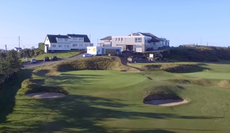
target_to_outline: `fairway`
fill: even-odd
[[[229,70],[228,65],[220,64],[210,64],[206,63],[202,65],[210,69],[208,74],[205,70],[201,72],[187,73],[173,73],[162,71],[157,71],[134,73],[123,72],[112,70],[88,70],[61,72],[60,75],[54,76],[37,75],[35,72],[31,74],[32,82],[44,86],[60,87],[68,92],[67,96],[55,99],[36,99],[25,95],[23,89],[19,89],[22,78],[26,79],[25,75],[32,72],[29,70],[22,71],[15,83],[10,84],[4,88],[12,88],[11,92],[1,92],[0,102],[5,103],[7,95],[12,97],[8,100],[9,104],[1,104],[5,111],[0,113],[0,132],[48,132],[65,133],[69,132],[90,133],[150,133],[154,132],[165,133],[211,133],[228,132],[230,129],[230,107],[229,103],[230,99],[230,88],[222,88],[218,86],[206,86],[192,83],[175,82],[171,79],[175,79],[182,82],[185,78],[189,80],[194,80],[194,78],[203,78],[213,80],[209,77],[216,77],[212,79],[218,80],[229,79],[227,75]],[[169,107],[156,106],[147,104],[143,104],[143,93],[145,89],[151,89],[157,87],[163,87],[168,86],[173,88],[178,87],[175,93],[189,101],[189,103],[177,106]],[[14,92],[18,94],[14,98],[13,94]],[[218,70],[218,66],[223,69]]]

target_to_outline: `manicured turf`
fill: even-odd
[[[21,94],[14,97],[14,93],[20,88],[19,84],[24,78],[26,71],[28,76],[31,71],[27,70],[21,73],[21,75],[16,82],[4,87],[6,89],[13,89],[10,91],[1,91],[0,100],[1,104],[0,113],[0,132],[18,132],[22,131],[29,132],[73,132],[96,133],[150,133],[154,132],[165,133],[191,133],[195,132],[210,133],[228,132],[230,129],[230,107],[229,103],[230,99],[230,88],[223,88],[216,86],[205,86],[194,84],[190,84],[171,82],[169,80],[174,79],[178,80],[200,78],[210,78],[210,74],[205,77],[201,74],[190,76],[194,73],[171,73],[162,71],[158,71],[141,73],[130,73],[115,71],[90,70],[65,72],[58,76],[52,76],[32,75],[33,79],[38,79],[40,85],[53,86],[62,86],[65,90],[69,92],[68,96],[59,99],[39,100],[34,99]],[[143,104],[143,90],[149,88],[153,88],[157,86],[178,86],[182,89],[176,93],[190,101],[188,104],[171,107],[163,107]],[[215,79],[222,80],[221,73],[229,72],[229,67],[225,64],[209,64],[203,63],[201,67],[210,68],[209,72],[217,75]],[[206,68],[201,72],[194,72],[197,73],[206,73]]]
[[[37,59],[35,60],[43,60],[45,56],[46,57],[49,57],[51,60],[52,56],[57,56],[59,58],[68,58],[79,54],[81,52],[77,51],[66,51],[68,52],[63,52],[49,53],[42,54],[33,58]],[[24,62],[25,60],[26,62],[26,58],[25,58],[20,59]]]

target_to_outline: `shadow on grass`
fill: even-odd
[[[19,71],[16,78],[3,86],[3,89],[1,89],[0,94],[0,124],[6,122],[6,118],[8,114],[12,113],[13,109],[15,105],[15,96],[17,93],[17,92],[21,87],[21,83],[26,79],[31,77],[32,71],[33,70],[24,70],[26,69]]]
[[[217,117],[192,116],[181,116],[173,114],[161,113],[151,113],[128,111],[121,111],[120,109],[131,105],[124,104],[121,100],[101,98],[97,97],[77,95],[70,95],[64,98],[45,100],[34,100],[33,104],[29,104],[30,99],[17,99],[21,102],[28,104],[18,105],[15,108],[14,115],[23,116],[25,115],[29,118],[36,116],[37,117],[42,117],[45,119],[34,121],[30,119],[21,119],[22,121],[15,122],[9,124],[13,127],[16,126],[24,128],[18,129],[16,131],[23,132],[52,132],[56,131],[67,132],[73,132],[96,133],[105,133],[109,132],[114,133],[118,132],[131,133],[148,133],[153,131],[163,133],[174,133],[171,131],[167,131],[163,129],[149,130],[140,130],[133,128],[128,122],[123,124],[127,124],[127,128],[130,127],[129,131],[122,129],[116,128],[108,127],[109,123],[108,119],[114,119],[118,120],[127,119],[131,119],[136,120],[145,118],[146,119],[168,119],[172,118],[187,119],[214,119]],[[13,132],[14,129],[2,128],[1,131],[9,132]],[[103,122],[107,122],[107,126],[103,125],[102,121]],[[45,109],[47,111],[37,111],[37,110]],[[181,128],[181,130],[187,130],[182,128]]]
[[[169,70],[165,70],[168,72],[175,73],[188,73],[201,72],[205,70],[210,70],[210,68],[204,67],[204,65],[199,64],[193,67],[185,67],[187,66],[183,67],[183,66],[173,69]]]
[[[76,85],[76,84],[80,85],[87,84],[92,84],[94,82],[99,82],[103,80],[104,80],[101,75],[87,74],[62,74],[58,76],[49,76],[49,80],[46,81],[46,84],[58,86],[58,85],[69,84]]]
[[[40,70],[38,71],[33,73],[34,75],[41,76],[46,76],[46,74],[47,74],[51,71],[49,70]]]

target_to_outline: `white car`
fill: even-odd
[[[32,58],[31,61],[31,63],[36,63],[36,59]]]
[[[86,53],[87,54],[83,54],[83,57],[92,57],[93,55]]]

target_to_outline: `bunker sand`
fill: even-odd
[[[66,95],[61,93],[49,92],[44,92],[40,93],[31,93],[26,96],[32,97],[38,99],[47,99],[56,98],[65,97]]]
[[[143,103],[148,104],[162,106],[174,106],[188,103],[188,101],[183,99],[167,99],[165,100],[154,100],[146,101]]]

